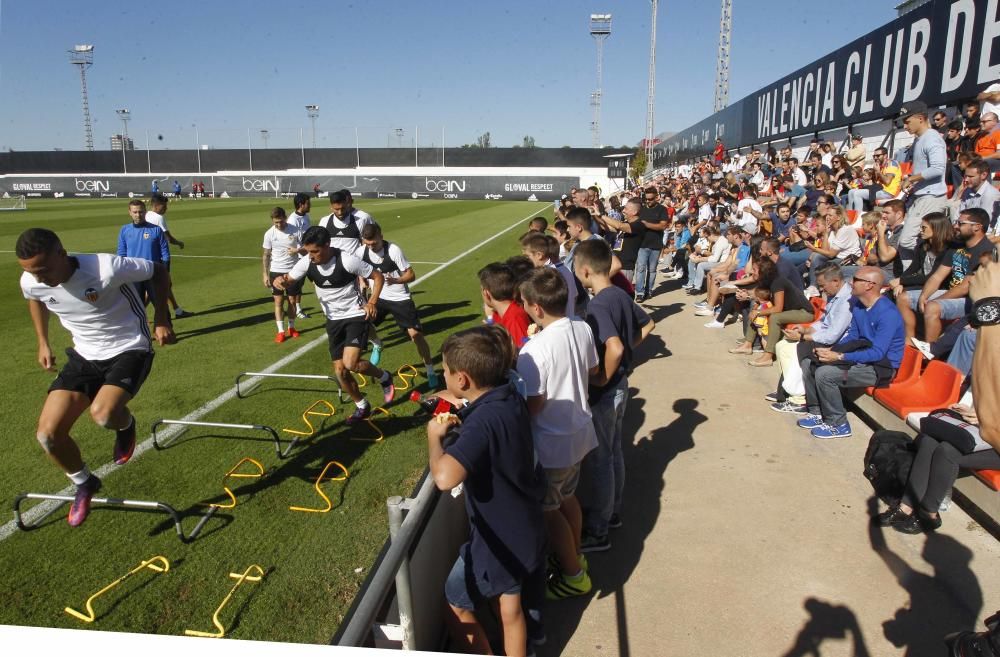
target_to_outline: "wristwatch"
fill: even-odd
[[[1000,297],[986,297],[975,302],[971,314],[970,325],[975,328],[986,326],[992,326],[1000,324]]]

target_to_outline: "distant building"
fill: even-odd
[[[123,136],[119,134],[116,134],[111,136],[110,142],[112,151],[119,151],[123,150],[123,139],[124,141],[124,149],[129,151],[134,150],[134,144],[132,138],[127,136]]]

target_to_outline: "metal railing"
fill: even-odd
[[[416,638],[412,628],[413,606],[410,584],[409,562],[411,550],[422,534],[430,514],[434,509],[440,494],[429,472],[426,470],[415,498],[390,497],[387,501],[390,533],[389,547],[370,578],[368,584],[335,641],[338,646],[363,646],[367,644],[378,616],[390,594],[395,590],[400,621],[403,632],[403,648],[409,650],[416,649]]]

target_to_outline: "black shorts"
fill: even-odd
[[[133,284],[137,291],[140,301],[146,305],[153,304],[155,305],[155,300],[154,287],[152,279],[146,279],[148,280],[138,281]]]
[[[111,385],[124,389],[134,398],[151,370],[154,355],[153,351],[132,350],[124,352],[110,359],[97,361],[86,360],[73,349],[66,349],[67,361],[49,388],[49,392],[56,390],[62,390],[85,393],[92,401],[102,386]]]
[[[328,335],[330,356],[333,361],[341,360],[346,347],[356,347],[363,350],[367,347],[369,322],[362,316],[339,320],[326,319],[326,330]]]
[[[273,284],[278,277],[284,276],[287,272],[269,272],[269,278],[271,283],[272,295],[277,296],[287,295],[290,296],[300,296],[305,279],[304,277],[296,281],[291,281],[286,287],[284,291],[277,289]]]
[[[412,328],[418,331],[423,331],[419,318],[416,307],[412,299],[403,301],[394,301],[386,300],[379,298],[376,303],[377,313],[374,322],[376,326],[380,324],[385,319],[387,315],[391,314],[399,327],[404,330]]]

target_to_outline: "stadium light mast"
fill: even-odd
[[[597,52],[597,84],[596,91],[591,94],[591,103],[593,110],[593,116],[591,124],[592,144],[594,148],[601,148],[600,123],[602,88],[603,48],[605,40],[610,36],[612,16],[609,12],[605,14],[590,14],[590,35],[595,39]]]
[[[130,110],[126,108],[121,108],[116,110],[116,113],[122,122],[123,128],[121,138],[121,146],[123,166],[123,172],[127,175],[126,150],[126,145],[128,137],[127,124],[130,119]]]
[[[717,112],[728,106],[730,58],[730,50],[732,27],[732,0],[722,0],[716,73],[714,107],[713,111]]]
[[[93,136],[91,119],[89,109],[89,103],[86,76],[86,71],[93,63],[93,55],[94,45],[84,44],[82,45],[75,45],[73,49],[68,51],[69,55],[70,63],[79,68],[81,81],[85,139],[86,150],[90,151],[94,150]]]
[[[647,103],[646,124],[644,151],[646,157],[647,167],[651,166],[653,161],[654,139],[655,80],[656,38],[658,0],[651,0],[651,23]]]
[[[316,149],[316,119],[318,118],[320,106],[315,104],[309,104],[304,107],[311,122],[312,148]]]
[[[260,134],[264,144],[264,148],[267,149],[268,147],[269,131],[266,129],[261,129]]]

